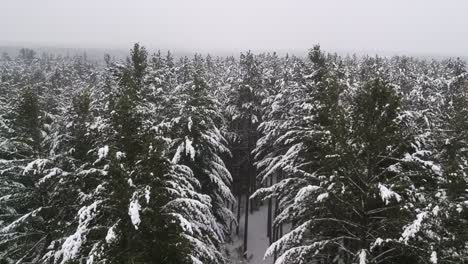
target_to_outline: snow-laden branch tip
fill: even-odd
[[[417,213],[416,219],[410,224],[405,227],[401,237],[400,240],[405,242],[406,243],[412,238],[416,237],[415,236],[420,230],[421,229],[423,220],[427,217],[427,212],[422,212],[418,214]]]
[[[401,201],[401,196],[395,192],[388,188],[384,185],[380,183],[379,182],[378,186],[380,193],[380,195],[382,199],[385,203],[387,205],[389,204],[392,198],[399,202]]]
[[[128,214],[130,217],[131,221],[134,226],[137,231],[138,229],[138,227],[141,222],[140,217],[140,213],[141,207],[138,201],[138,199],[134,198],[132,200],[129,205]]]

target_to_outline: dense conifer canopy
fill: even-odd
[[[465,62],[459,59],[429,60],[401,56],[385,58],[377,57],[340,56],[324,52],[315,45],[306,58],[272,53],[241,53],[239,58],[195,55],[177,58],[172,54],[151,53],[136,43],[125,60],[117,61],[106,55],[104,63],[96,63],[83,56],[65,57],[46,54],[39,56],[34,50],[22,49],[17,56],[5,55],[0,59],[0,263],[169,263],[235,263],[236,255],[228,246],[238,237],[241,221],[244,242],[240,255],[248,256],[249,215],[268,205],[268,216],[264,225],[271,243],[264,256],[273,258],[276,264],[337,263],[382,264],[399,263],[468,263],[468,75]]]

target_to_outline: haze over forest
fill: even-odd
[[[331,52],[391,55],[400,54],[423,56],[466,56],[468,52],[468,21],[465,17],[468,10],[468,2],[455,0],[440,1],[436,0],[392,1],[359,0],[353,1],[260,0],[220,1],[212,0],[190,1],[186,0],[164,1],[89,0],[77,1],[48,0],[42,1],[14,1],[4,0],[2,4],[0,46],[9,46],[77,48],[113,50],[127,50],[134,42],[140,42],[151,50],[160,49],[181,53],[208,52],[223,55],[236,55],[241,51],[273,51],[294,53],[302,55],[314,44],[320,43],[323,48]]]

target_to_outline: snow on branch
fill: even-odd
[[[385,186],[379,182],[378,187],[380,191],[380,195],[382,199],[385,203],[387,205],[389,204],[392,198],[393,198],[398,202],[402,201],[401,200],[401,196]]]

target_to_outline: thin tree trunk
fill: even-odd
[[[252,169],[249,168],[250,182],[249,184],[250,184],[249,188],[252,190],[252,194],[255,190],[254,189],[254,185],[253,183],[255,179],[252,177],[253,173],[252,174]],[[252,214],[255,208],[255,199],[249,199],[250,203],[250,213]],[[249,160],[249,167],[251,162],[249,158]]]
[[[248,165],[249,185],[249,189],[251,193],[255,192],[255,185],[256,177],[254,169],[252,156],[251,154],[253,147],[253,142],[255,142],[254,136],[252,130],[252,124],[251,117],[249,121],[248,140],[248,150],[247,148],[248,154],[248,162],[247,167]],[[250,201],[250,213],[252,214],[255,208],[255,199],[249,199]]]
[[[253,164],[253,160],[254,159],[250,158],[252,149],[252,145],[250,145],[249,150],[250,169],[251,181],[251,193],[254,193],[256,190],[256,170],[254,165]],[[251,212],[252,214],[254,210],[257,209],[258,204],[257,203],[257,199],[251,199]],[[255,141],[257,139],[254,139],[254,143]]]
[[[235,203],[233,202],[234,203],[230,203],[229,210],[230,208],[231,212],[234,212]],[[229,233],[232,234],[232,226],[233,220],[231,219],[229,227]]]
[[[271,246],[272,240],[272,204],[272,198],[269,198],[268,201],[268,210],[267,227],[267,237],[269,238],[269,242]],[[273,180],[271,176],[270,179],[270,187],[273,183]]]
[[[278,240],[278,236],[279,228],[277,225],[273,225],[273,242],[274,242]],[[276,218],[279,212],[278,208],[279,204],[279,200],[277,199],[275,199],[275,205],[274,218]],[[277,253],[275,249],[274,254],[274,261],[276,261],[277,257]]]
[[[241,205],[242,199],[240,191],[238,195],[237,212],[237,222],[236,231],[236,235],[239,235],[240,220],[241,216]]]
[[[279,237],[278,236],[279,231],[280,231],[278,226],[274,225],[273,228],[274,233],[273,238],[273,242],[277,241]],[[274,219],[276,219],[276,218],[279,213],[279,201],[277,197],[275,200]],[[281,181],[282,177],[282,170],[279,170],[277,175],[276,182],[277,182]],[[277,257],[277,253],[275,249],[274,256],[274,261],[276,261]]]
[[[273,230],[272,230],[273,232],[271,242],[272,240],[272,243],[276,241],[276,235],[277,231],[276,226],[273,226]],[[276,247],[274,251],[273,262],[275,262],[277,258],[277,256]]]
[[[247,258],[248,235],[249,211],[249,200],[250,193],[248,189],[247,191],[246,204],[245,213],[245,217],[244,234],[244,257]]]

